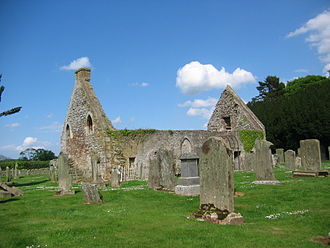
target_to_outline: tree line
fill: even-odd
[[[330,79],[323,76],[310,75],[305,77],[300,78],[290,81],[285,85],[277,76],[268,76],[265,80],[260,82],[257,88],[259,95],[253,98],[247,105],[252,110],[265,126],[267,139],[273,143],[277,148],[292,149],[296,150],[299,146],[299,140],[312,138],[320,140],[321,144],[326,147],[330,145],[330,99],[329,95],[330,89]]]

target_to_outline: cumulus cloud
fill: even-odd
[[[82,57],[72,61],[69,65],[66,65],[59,68],[62,70],[77,70],[83,67],[91,67],[91,64],[88,57]]]
[[[217,104],[218,99],[210,97],[209,98],[205,100],[201,99],[196,99],[192,101],[190,100],[178,105],[180,107],[190,107],[206,107],[215,106],[216,102]]]
[[[177,71],[176,86],[185,94],[192,95],[197,94],[203,91],[220,88],[224,88],[228,84],[234,87],[247,83],[255,82],[256,80],[252,73],[240,68],[235,69],[233,73],[226,72],[224,66],[219,70],[210,64],[202,64],[197,61],[192,61],[181,68]]]
[[[119,116],[113,120],[110,121],[113,123],[121,123],[122,121],[120,116]]]
[[[28,148],[42,148],[40,147],[33,147],[36,143],[38,139],[33,137],[26,137],[21,145],[17,146],[15,150],[22,151]]]
[[[145,82],[136,82],[138,83],[134,83],[131,85],[141,87],[145,87],[149,86],[149,83]]]
[[[330,10],[327,10],[313,18],[309,20],[302,26],[294,31],[289,33],[286,37],[291,38],[303,34],[307,33],[309,34],[305,41],[309,43],[313,46],[317,48],[318,53],[320,56],[320,62],[327,63],[322,70],[325,72],[329,69],[330,65]]]
[[[14,128],[21,126],[20,125],[20,123],[12,123],[10,124],[6,124],[5,127]]]

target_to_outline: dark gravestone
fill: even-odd
[[[255,168],[256,176],[256,181],[252,182],[255,184],[280,184],[280,182],[276,180],[274,175],[272,163],[272,156],[271,152],[270,147],[272,144],[271,142],[264,140],[256,140],[255,149],[256,147],[256,170]]]
[[[99,192],[96,184],[85,183],[81,183],[82,187],[82,190],[84,195],[84,199],[85,203],[90,204],[96,204],[101,203],[103,202],[102,197]]]
[[[204,143],[202,147],[202,151],[200,161],[200,206],[212,204],[217,208],[221,210],[227,210],[231,213],[234,209],[234,196],[233,173],[233,161],[232,157],[228,154],[228,150],[220,139],[211,137]]]

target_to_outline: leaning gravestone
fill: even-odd
[[[275,179],[273,171],[272,162],[272,156],[271,152],[270,147],[272,144],[271,142],[264,140],[256,140],[255,149],[256,147],[256,181],[253,182],[253,184],[270,184],[274,185],[279,184],[281,183]]]
[[[96,204],[101,203],[103,202],[102,197],[99,192],[96,184],[84,183],[85,182],[81,183],[82,187],[82,189],[84,196],[85,203],[90,204]]]
[[[111,174],[111,185],[113,188],[117,188],[120,187],[120,178],[121,174],[119,170],[116,168],[114,169],[112,169]]]
[[[200,160],[200,209],[193,213],[193,217],[198,219],[201,218],[207,221],[219,224],[243,224],[243,217],[238,213],[233,213],[234,209],[234,196],[233,173],[234,164],[233,163],[233,159],[231,155],[231,151],[229,151],[221,139],[214,137],[210,137],[203,145]]]
[[[9,186],[4,183],[0,183],[0,189],[2,189],[6,192],[7,192],[13,196],[23,196],[24,194],[22,190],[21,192],[21,190],[17,188],[12,186],[12,187]]]
[[[285,154],[285,162],[286,168],[290,170],[294,170],[296,168],[295,165],[296,156],[295,155],[295,151],[291,150],[286,150],[284,154]]]
[[[75,193],[71,188],[72,181],[71,176],[69,173],[69,162],[67,154],[65,154],[61,152],[58,157],[57,163],[58,171],[58,178],[59,186],[60,190],[55,194],[60,195],[73,194]]]
[[[294,171],[293,172],[293,176],[299,177],[300,176],[311,176],[315,177],[320,176],[327,176],[329,172],[325,171],[321,171],[321,159],[320,144],[319,140],[315,139],[307,139],[305,140],[301,140],[300,143],[301,166],[301,169]]]
[[[281,164],[279,163],[284,163],[285,159],[284,161],[284,149],[280,148],[276,149],[276,154],[278,158],[278,163]]]

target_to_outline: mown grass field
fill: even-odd
[[[261,185],[251,185],[255,177],[253,173],[235,172],[235,187],[237,191],[245,193],[243,197],[235,198],[235,209],[245,217],[246,225],[230,226],[225,226],[192,220],[185,218],[199,207],[199,197],[183,197],[170,193],[155,191],[148,189],[145,181],[134,181],[126,183],[118,190],[113,190],[108,186],[101,190],[105,203],[98,205],[87,205],[83,203],[83,195],[79,189],[79,185],[75,185],[78,193],[60,197],[54,195],[54,188],[58,184],[47,181],[47,175],[29,176],[14,181],[17,186],[25,192],[25,196],[0,199],[0,248],[39,247],[155,247],[241,247],[323,247],[319,244],[311,242],[311,238],[321,235],[327,235],[330,230],[330,177],[324,178],[292,178],[288,172],[282,169],[276,169],[276,178],[282,182],[281,186]],[[324,166],[329,170],[330,164],[326,162]],[[279,214],[272,218],[265,218],[275,214]]]

